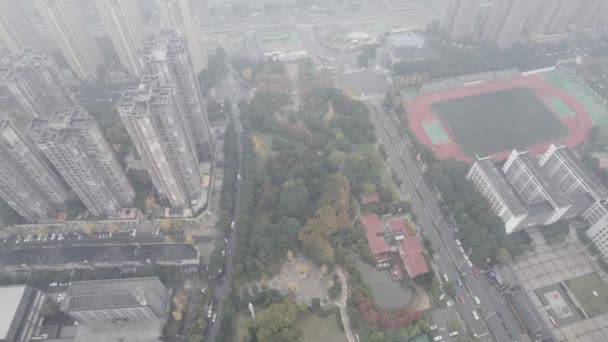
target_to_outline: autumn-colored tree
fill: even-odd
[[[268,342],[291,341],[297,341],[299,334],[299,332],[294,325],[297,312],[296,304],[287,300],[282,302],[272,304],[267,308],[260,311],[257,316],[257,331],[256,335],[258,341]]]

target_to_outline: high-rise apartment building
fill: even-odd
[[[31,47],[40,47],[40,42],[39,38],[34,30],[33,26],[29,21],[19,4],[20,0],[2,0],[0,3],[0,40],[10,53],[16,55],[23,53],[26,48]]]
[[[207,53],[203,46],[202,37],[200,33],[200,25],[198,20],[198,16],[193,15],[194,12],[190,0],[157,0],[158,2],[161,19],[161,28],[167,31],[172,31],[179,36],[186,38],[187,48],[190,56],[191,62],[197,75],[201,71],[207,67]]]
[[[535,2],[530,0],[501,0],[495,4],[493,9],[485,22],[482,33],[482,39],[494,43],[500,48],[511,48],[513,44],[521,39],[526,22],[535,6]]]
[[[73,72],[82,80],[91,81],[97,77],[97,68],[104,62],[100,51],[94,39],[86,29],[84,22],[84,16],[81,10],[82,4],[75,0],[36,0],[37,8],[53,38]]]
[[[441,29],[443,33],[453,40],[459,40],[472,36],[474,31],[474,27],[480,3],[480,0],[449,0],[441,24]]]
[[[188,52],[184,38],[176,38],[170,34],[155,40],[148,40],[144,42],[142,50],[142,59],[147,73],[160,76],[160,84],[171,84],[175,86],[175,97],[180,103],[181,110],[179,114],[183,116],[189,141],[195,144],[198,151],[208,150],[211,140],[211,130],[199,83]]]
[[[66,84],[60,69],[56,64],[53,58],[38,50],[27,48],[24,53],[17,57],[8,57],[3,60],[0,69],[2,73],[0,81],[5,85],[30,118],[46,117],[52,114],[56,108],[73,106],[75,104],[73,96]]]
[[[175,85],[162,84],[160,75],[144,75],[138,87],[124,89],[122,97],[117,106],[122,120],[142,160],[146,163],[149,173],[156,188],[161,195],[168,200],[173,207],[182,207],[196,204],[201,192],[201,179],[196,152],[193,148],[192,142],[188,141],[189,136],[184,118],[182,102],[176,97]]]
[[[122,65],[132,77],[140,77],[142,69],[139,56],[139,49],[144,39],[145,35],[143,22],[137,1],[129,0],[96,0],[97,9],[110,35],[111,40]]]
[[[12,127],[8,120],[0,120],[0,196],[25,219],[30,222],[53,218],[58,210],[62,209],[67,196],[65,189],[59,180],[53,173],[35,146],[31,146],[28,140]]]
[[[533,12],[527,21],[526,29],[529,33],[539,35],[556,34],[583,28],[596,28],[608,24],[608,2],[601,0],[536,0]]]
[[[51,117],[44,119],[37,119],[32,122],[29,132],[35,142],[93,215],[97,216],[108,215],[114,215],[119,208],[130,205],[135,195],[134,191],[111,148],[96,123],[81,106],[57,110]]]

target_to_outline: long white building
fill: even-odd
[[[137,1],[129,0],[96,0],[96,5],[99,13],[110,35],[111,40],[122,65],[132,77],[140,77],[142,73],[142,68],[139,57],[139,49],[145,37],[144,26]]]
[[[522,224],[528,216],[528,212],[525,206],[515,193],[507,182],[504,175],[498,169],[492,161],[491,157],[481,158],[475,161],[466,178],[471,181],[479,192],[484,196],[489,203],[490,207],[495,214],[500,217],[505,224],[506,233],[510,234],[522,227]]]
[[[155,187],[162,197],[169,201],[172,207],[187,207],[195,205],[201,196],[201,177],[196,153],[193,142],[187,140],[191,135],[187,133],[188,129],[181,101],[176,96],[175,85],[166,85],[161,83],[162,78],[158,75],[144,75],[139,86],[123,90],[122,97],[117,105],[117,109],[141,159],[145,162]]]
[[[16,211],[29,222],[33,222],[54,218],[58,211],[64,208],[64,203],[67,197],[66,190],[47,164],[38,150],[30,144],[28,140],[12,127],[8,120],[0,120],[0,196]]]
[[[193,15],[194,11],[189,0],[157,0],[158,5],[161,18],[161,28],[166,31],[172,31],[179,36],[186,38],[187,47],[194,69],[197,75],[201,71],[207,67],[207,52],[204,48],[201,33],[200,24],[197,16]]]
[[[91,81],[97,78],[97,68],[104,62],[100,51],[94,39],[86,29],[84,22],[84,16],[81,10],[82,4],[75,0],[36,0],[37,8],[53,38],[59,49],[74,73],[82,80]]]

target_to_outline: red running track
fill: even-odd
[[[575,117],[562,118],[549,106],[547,106],[569,131],[569,135],[563,138],[536,144],[528,147],[529,151],[534,154],[543,153],[551,143],[561,142],[571,147],[578,145],[586,139],[592,126],[590,116],[582,105],[572,96],[566,92],[547,83],[538,74],[505,81],[488,81],[472,86],[458,88],[422,95],[406,100],[406,105],[408,116],[408,125],[420,142],[431,148],[440,159],[452,158],[471,162],[473,158],[464,154],[441,119],[430,111],[432,104],[443,101],[514,88],[527,88],[537,95],[544,104],[543,98],[558,97],[575,113]],[[443,129],[450,139],[450,143],[445,144],[433,145],[430,139],[422,127],[422,122],[438,120]],[[491,156],[496,160],[506,159],[512,150],[508,150],[495,153]]]

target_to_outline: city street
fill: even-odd
[[[460,278],[464,286],[454,285],[456,296],[455,307],[472,334],[477,336],[481,341],[497,341],[502,342],[519,340],[522,331],[517,324],[515,318],[502,297],[494,292],[492,287],[484,276],[476,277],[473,269],[468,266],[453,236],[453,232],[440,211],[436,202],[436,196],[432,194],[422,177],[421,173],[410,152],[410,143],[406,135],[398,129],[401,125],[394,112],[386,113],[379,104],[369,104],[370,112],[370,118],[374,124],[379,138],[386,148],[389,158],[391,168],[397,172],[403,183],[399,189],[399,193],[402,198],[411,200],[413,211],[417,214],[419,226],[423,234],[431,241],[436,253],[435,266],[440,278],[445,282],[445,276],[449,281],[456,282]],[[476,319],[473,313],[475,309],[480,319]],[[474,296],[478,298],[480,304],[476,304]],[[436,322],[439,326],[446,322]]]

